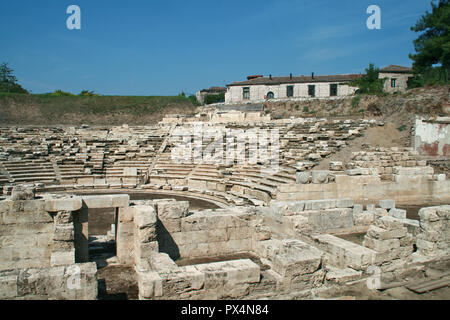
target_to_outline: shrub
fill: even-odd
[[[201,105],[199,101],[198,101],[196,96],[195,95],[191,95],[187,98],[192,102],[192,104],[196,106],[200,106]]]
[[[225,93],[222,93],[218,94],[210,94],[205,96],[205,104],[211,104],[216,103],[225,102]]]
[[[99,96],[99,94],[95,94],[94,91],[83,90],[79,95],[80,96]]]
[[[361,100],[361,96],[356,96],[352,99],[351,106],[352,104],[352,108],[354,108],[358,107]]]

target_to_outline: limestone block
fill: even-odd
[[[389,210],[389,216],[391,216],[395,218],[402,219],[406,219],[406,214],[407,214],[406,210],[393,208]]]
[[[161,221],[159,221],[158,224],[158,228],[162,228],[166,231],[170,233],[175,233],[183,231],[189,231],[193,230],[192,224],[186,223],[184,220],[186,219],[166,219]]]
[[[362,175],[363,171],[362,172],[362,168],[354,168],[356,169],[351,169],[346,171],[346,174],[350,176],[353,176]]]
[[[0,298],[1,300],[10,299],[16,298],[18,294],[17,290],[17,286],[18,276],[13,274],[9,275],[7,273],[5,274],[0,273]]]
[[[330,199],[327,199],[323,200],[310,200],[306,202],[305,207],[306,210],[319,210],[332,209],[336,208],[336,200]]]
[[[74,239],[74,228],[73,224],[55,224],[54,229],[54,233],[53,240],[58,241],[73,241]]]
[[[82,208],[82,202],[81,198],[77,197],[72,197],[74,198],[51,199],[45,200],[45,210],[49,212],[68,211],[76,211]]]
[[[336,162],[330,162],[330,171],[339,171],[343,170],[343,164],[342,162],[338,162],[334,161]]]
[[[58,211],[56,215],[54,220],[55,222],[55,224],[66,224],[74,222],[73,221],[72,211]]]
[[[82,196],[83,205],[89,208],[104,208],[123,207],[127,207],[129,204],[129,195],[124,194],[122,195],[104,195],[86,196]]]
[[[355,226],[367,226],[371,225],[374,221],[375,219],[375,214],[370,212],[364,211],[365,212],[357,213],[353,214],[353,221]]]
[[[352,208],[354,205],[354,200],[352,199],[337,199],[336,202],[336,208]]]
[[[326,275],[326,281],[337,284],[342,284],[359,279],[362,275],[362,271],[357,271],[353,269],[349,268],[342,269],[329,266],[327,267],[328,271]]]
[[[145,243],[152,242],[157,240],[156,228],[154,227],[148,227],[144,228],[137,228],[135,234],[135,235],[140,243]]]
[[[311,178],[312,183],[317,184],[324,183],[328,183],[329,175],[329,171],[316,170],[312,170],[311,172],[312,180]]]
[[[201,272],[193,268],[184,268],[185,272],[181,268],[179,272],[171,273],[159,274],[162,278],[162,288],[163,296],[167,298],[174,298],[179,297],[179,295],[186,291],[192,291],[199,290],[204,287],[205,275]]]
[[[120,223],[125,223],[130,222],[134,220],[135,211],[135,207],[120,207],[118,213],[118,219]]]
[[[3,213],[8,213],[11,207],[13,202],[9,200],[0,200],[0,218],[2,214]]]
[[[389,199],[385,200],[380,200],[379,203],[379,207],[383,208],[384,209],[390,209],[395,208],[395,200]]]
[[[303,201],[273,201],[272,199],[270,206],[274,213],[279,214],[285,216],[297,215],[304,210],[305,206],[305,202]]]
[[[383,252],[377,252],[374,263],[378,264],[382,264],[382,263],[394,261],[398,259],[404,259],[411,255],[413,252],[413,248],[412,246],[410,247],[404,247],[394,248],[390,250],[387,250]]]
[[[137,168],[125,167],[127,168],[123,168],[123,175],[126,176],[137,176],[138,172],[137,173]]]
[[[374,224],[376,226],[386,230],[393,230],[398,229],[403,227],[403,225],[402,221],[399,220],[389,216],[382,216],[375,219]]]
[[[376,217],[388,216],[388,212],[387,209],[381,208],[375,208],[375,209],[371,211],[374,213]]]
[[[323,232],[330,229],[347,228],[354,226],[353,220],[353,216],[352,209],[348,208],[343,208],[341,209],[334,209],[320,210],[318,214],[310,214],[308,219],[310,224],[314,230]]]
[[[296,183],[301,184],[306,184],[310,182],[311,180],[311,174],[308,172],[297,172],[296,175]]]
[[[342,268],[349,267],[356,270],[362,270],[373,263],[375,258],[376,252],[370,249],[328,234],[320,234],[318,235],[314,235],[313,238],[320,248],[327,252],[329,257],[329,263],[335,266]]]
[[[162,290],[162,279],[157,272],[151,271],[141,271],[137,273],[139,292],[139,299],[151,299],[157,297],[161,297],[163,293]]]
[[[408,228],[404,227],[398,229],[390,230],[386,230],[373,225],[371,226],[370,226],[367,232],[367,236],[371,237],[372,238],[380,240],[395,239],[399,239],[405,237],[407,234],[407,229]]]
[[[151,228],[155,229],[156,227],[157,218],[154,210],[153,207],[149,206],[136,206],[134,207],[135,211],[134,222],[136,226],[138,229]]]
[[[388,251],[392,249],[398,248],[400,247],[400,243],[399,239],[392,239],[380,240],[365,236],[363,243],[363,247],[364,246],[378,252],[383,252]]]
[[[53,252],[51,255],[51,263],[50,261],[51,266],[71,265],[75,263],[75,249],[74,249],[67,251]]]
[[[363,212],[363,205],[359,204],[355,204],[353,207],[353,214],[359,214]]]
[[[376,211],[375,210],[375,205],[373,204],[367,204],[366,206],[366,210],[370,212]]]
[[[17,185],[19,186],[14,186],[11,193],[11,199],[12,201],[23,200],[30,200],[34,199],[35,195],[35,191],[34,186],[28,185]]]
[[[122,207],[128,207],[130,203],[130,196],[127,194],[118,194],[116,195],[111,195],[111,207],[119,208]]]
[[[157,212],[158,218],[162,220],[169,219],[178,219],[186,217],[189,215],[189,202],[187,201],[178,201],[174,202],[158,202],[157,205]]]
[[[424,221],[435,222],[440,220],[440,218],[437,214],[436,209],[436,207],[428,207],[426,208],[421,208],[418,213],[419,217],[420,217],[420,221]]]
[[[399,239],[400,241],[400,246],[403,247],[412,247],[415,242],[415,238],[411,233],[407,233],[405,236]]]
[[[171,258],[165,253],[153,252],[148,255],[149,262],[153,272],[154,271],[160,273],[173,273],[181,271],[181,270]]]

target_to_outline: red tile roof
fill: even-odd
[[[412,73],[412,68],[395,65],[390,65],[390,66],[380,69],[380,72],[383,73]]]
[[[304,83],[327,82],[349,82],[360,78],[363,76],[360,74],[346,74],[344,75],[339,75],[311,76],[293,76],[292,78],[288,76],[286,77],[260,77],[245,81],[238,82],[234,82],[226,86],[233,86],[256,85],[270,85]]]

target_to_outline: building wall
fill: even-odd
[[[380,73],[379,76],[380,79],[387,79],[384,83],[384,91],[389,93],[396,92],[402,92],[407,90],[407,84],[408,78],[413,76],[412,74],[390,73]],[[391,79],[395,79],[393,78],[397,79],[396,83],[396,87],[391,87]]]
[[[416,117],[414,132],[414,148],[422,155],[430,157],[446,157],[450,156],[450,117],[444,117],[433,120],[427,120],[421,117]]]
[[[274,99],[282,99],[309,98],[308,89],[308,85],[315,85],[315,97],[319,98],[330,97],[330,84],[338,84],[338,89],[337,96],[345,96],[354,94],[357,88],[352,87],[348,85],[343,85],[338,82],[329,82],[325,83],[311,83],[291,84],[269,85],[233,86],[229,87],[225,95],[225,103],[235,103],[253,101],[263,101],[268,92],[274,92]],[[243,87],[250,87],[250,100],[243,100]],[[293,97],[287,97],[287,87],[291,85],[294,86],[294,92]]]

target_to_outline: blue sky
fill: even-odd
[[[187,94],[212,86],[223,86],[234,81],[243,81],[250,73],[276,76],[309,74],[313,71],[317,75],[364,72],[370,61],[380,68],[392,64],[412,66],[408,54],[414,52],[412,41],[418,36],[409,29],[430,7],[431,0],[278,0],[274,1],[254,0],[166,0],[162,1],[144,0],[121,1],[117,0],[0,0],[0,62],[8,62],[22,86],[34,93],[50,92],[59,89],[76,93],[86,88],[105,95],[175,95],[184,90]],[[370,30],[366,27],[367,7],[373,4],[381,8],[381,30]],[[75,4],[81,8],[81,30],[67,30],[67,6]]]

